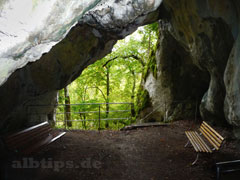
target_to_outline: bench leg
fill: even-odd
[[[188,139],[188,141],[184,147],[185,147],[185,148],[189,145],[190,141]]]
[[[220,180],[220,167],[217,167],[217,177],[216,175],[217,180]]]
[[[198,160],[199,156],[199,153],[197,153],[197,156],[195,160],[192,164],[193,165],[195,165]]]

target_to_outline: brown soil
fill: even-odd
[[[162,180],[166,179],[171,180],[201,180],[216,179],[215,163],[221,161],[240,159],[239,147],[236,147],[236,141],[232,140],[226,130],[217,129],[220,133],[227,138],[220,151],[209,155],[200,154],[198,163],[192,167],[191,164],[196,158],[196,154],[192,147],[183,148],[187,141],[184,131],[191,129],[197,129],[197,125],[187,121],[179,121],[167,126],[155,127],[151,127],[127,131],[69,131],[62,139],[62,143],[65,145],[66,149],[59,143],[53,143],[43,150],[30,157],[21,157],[9,159],[2,176],[4,179],[44,180],[56,179],[73,180],[143,180]],[[23,168],[25,159],[40,162],[47,161],[48,165],[40,164],[38,168]],[[226,174],[223,179],[238,179],[239,173]]]

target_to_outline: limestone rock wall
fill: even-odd
[[[154,121],[170,121],[195,117],[196,113],[199,115],[199,111],[196,112],[196,108],[199,106],[201,99],[203,95],[207,90],[209,81],[209,76],[206,71],[202,71],[194,64],[190,53],[184,49],[181,43],[177,41],[172,33],[170,25],[165,22],[160,22],[159,27],[159,37],[156,49],[153,53],[150,59],[151,63],[155,63],[156,69],[151,71],[149,70],[144,82],[144,88],[148,91],[151,104],[149,108],[149,103],[147,109],[152,109],[141,115],[138,119],[144,119],[143,122]],[[143,118],[152,111],[154,111],[148,118]]]
[[[152,103],[154,109],[158,103],[169,102],[168,108],[171,113],[167,115],[173,118],[169,119],[180,119],[175,115],[179,108],[175,106],[171,107],[169,104],[180,99],[192,99],[201,95],[200,113],[202,118],[218,124],[223,124],[227,122],[232,125],[239,126],[239,91],[239,49],[239,11],[240,5],[239,1],[223,0],[218,1],[214,0],[183,0],[179,1],[173,0],[165,0],[162,5],[167,12],[165,18],[161,18],[161,26],[167,27],[164,32],[160,36],[160,45],[155,55],[158,66],[157,71],[158,76],[154,78],[153,74],[149,73],[144,85],[150,95]],[[182,81],[180,74],[171,69],[167,71],[171,66],[172,61],[180,69],[184,69],[183,71],[187,78]],[[181,118],[188,118],[193,109],[189,109],[187,115],[185,112],[186,108],[180,109],[179,113]],[[161,120],[164,115],[160,107],[159,114],[158,112],[156,119]],[[178,52],[178,60],[174,60],[173,56],[174,52]],[[174,90],[182,92],[181,96],[175,96]],[[197,84],[199,84],[197,91],[193,91]],[[190,64],[192,66],[187,66],[181,62]],[[180,87],[184,87],[193,86],[186,89]],[[182,106],[182,102],[177,105]],[[178,80],[172,80],[172,77]],[[160,27],[160,32],[163,30]],[[175,41],[172,43],[171,39]],[[206,92],[204,89],[207,87]]]

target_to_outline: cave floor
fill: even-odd
[[[70,131],[63,137],[62,142],[66,148],[59,143],[54,143],[32,156],[24,157],[12,158],[8,160],[8,165],[5,166],[5,179],[44,180],[56,179],[57,180],[114,180],[162,180],[166,179],[171,180],[180,180],[184,179],[201,180],[215,179],[215,162],[240,159],[240,153],[235,146],[236,142],[230,138],[227,139],[219,152],[209,155],[200,155],[199,161],[195,166],[191,166],[191,164],[197,156],[192,147],[183,148],[187,141],[184,131],[197,128],[198,124],[192,123],[192,121],[179,121],[173,123],[169,126],[151,127],[126,131],[101,131],[100,133],[96,131]],[[238,179],[239,173],[226,174],[222,179]],[[220,129],[216,129],[225,137],[230,135],[226,130]]]

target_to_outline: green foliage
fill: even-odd
[[[155,56],[157,48],[159,42],[157,40],[157,42],[153,49],[151,49],[149,57],[144,71],[143,78],[145,81],[147,76],[150,72],[152,72],[154,77],[157,78],[157,69],[156,56]]]
[[[138,106],[136,108],[136,113],[137,115],[145,108],[149,106],[151,106],[150,99],[148,91],[147,91],[141,87],[138,89],[137,98],[137,102]]]
[[[125,102],[130,102],[134,103],[137,111],[139,111],[147,102],[147,96],[145,91],[143,91],[140,84],[142,80],[144,70],[149,64],[149,54],[156,43],[157,39],[157,23],[139,28],[139,30],[124,39],[119,41],[114,47],[112,53],[100,60],[89,66],[82,72],[81,76],[70,85],[68,87],[72,104],[87,103]],[[100,119],[128,118],[128,120],[118,120],[106,121],[102,120],[100,124],[101,129],[109,128],[110,129],[118,129],[135,122],[136,117],[131,117],[131,104],[112,104],[109,108],[109,115],[105,112],[107,108],[105,104],[103,105],[81,105],[71,106],[71,116],[72,120],[81,120]],[[86,121],[84,122],[73,122],[73,128],[84,129],[99,129],[99,121]],[[56,119],[64,121],[64,106],[59,106],[56,112],[60,113]],[[64,93],[62,89],[59,93],[59,104],[64,104]],[[107,79],[107,72],[109,72],[109,97],[107,91],[108,82]],[[65,123],[60,123],[57,127],[62,127]],[[82,113],[86,111],[92,113]],[[99,108],[101,112],[99,117]],[[127,110],[129,112],[122,112]]]

